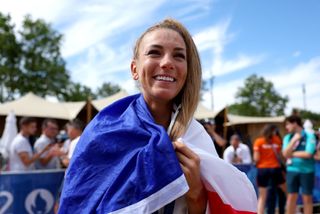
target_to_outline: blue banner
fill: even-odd
[[[245,173],[253,184],[255,189],[258,195],[256,179],[257,170],[255,166],[250,164],[240,164],[238,165],[233,165],[236,167],[241,171]],[[313,193],[313,203],[320,203],[320,161],[317,161],[315,165],[315,183]],[[302,204],[302,201],[300,197],[299,196],[298,204]]]
[[[6,172],[2,172],[0,176],[0,214],[25,214],[34,214],[38,213],[49,214],[54,213],[53,210],[55,202],[59,192],[60,187],[62,183],[64,175],[64,170],[43,170],[41,171],[34,171],[26,173],[23,172],[19,173]]]

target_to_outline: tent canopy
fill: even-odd
[[[228,122],[225,124],[228,126],[236,125],[241,124],[248,124],[265,123],[283,123],[285,119],[285,116],[267,117],[259,117],[243,116],[228,114]]]
[[[128,96],[128,93],[126,91],[122,90],[118,92],[117,93],[112,95],[105,98],[94,100],[91,102],[94,107],[99,111],[100,111],[107,106],[118,100],[127,96]]]
[[[75,118],[77,115],[85,105],[86,103],[85,101],[77,102],[52,102],[48,101],[41,97],[37,96],[31,92],[22,97],[16,100],[9,102],[4,103],[0,105],[0,115],[8,115],[10,111],[14,112],[16,116],[26,116],[46,118],[52,118],[69,120]]]
[[[199,102],[199,103],[195,112],[194,117],[199,120],[209,118],[214,118],[222,111],[214,111],[209,109],[204,106]]]

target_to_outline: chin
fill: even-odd
[[[174,100],[177,95],[178,94],[172,93],[172,91],[165,90],[167,91],[159,91],[154,94],[154,98],[155,97],[159,100],[167,101],[171,101]]]

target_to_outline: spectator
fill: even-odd
[[[67,133],[69,137],[70,141],[70,144],[68,150],[67,155],[63,157],[62,162],[65,167],[68,167],[70,161],[76,146],[85,127],[85,125],[82,121],[78,119],[74,119],[67,124]]]
[[[267,196],[268,187],[273,188],[280,187],[284,193],[286,192],[285,187],[285,180],[282,171],[278,156],[281,154],[281,139],[277,135],[276,131],[275,126],[270,125],[266,125],[263,130],[263,135],[255,140],[254,145],[254,159],[258,171],[257,178],[258,189],[259,193],[258,204],[258,214],[262,214],[264,213]],[[270,212],[270,207],[267,212]]]
[[[232,164],[250,164],[252,161],[249,147],[245,144],[241,143],[239,135],[235,134],[231,136],[230,141],[230,146],[226,148],[223,155],[223,159]]]
[[[205,127],[205,128],[208,134],[209,134],[213,141],[217,152],[220,158],[221,156],[222,158],[224,146],[226,145],[227,141],[216,132],[216,126],[214,121],[208,120],[203,120],[199,122]]]
[[[320,161],[320,128],[316,133],[317,147],[315,157],[314,155],[315,160]]]
[[[58,157],[57,156],[57,152],[59,149],[59,145],[57,144],[53,145],[56,142],[56,137],[58,133],[58,129],[59,130],[57,121],[53,119],[45,119],[42,124],[42,135],[36,141],[34,145],[34,148],[36,153],[40,153],[45,147],[51,144],[53,144],[52,148],[48,151],[42,154],[38,161],[35,162],[36,169],[55,169],[60,168],[60,161]]]
[[[9,165],[9,170],[12,171],[29,171],[34,169],[34,162],[40,158],[40,156],[50,148],[50,145],[47,146],[43,148],[43,150],[36,154],[33,154],[32,148],[29,142],[29,138],[30,136],[35,134],[37,128],[37,124],[35,118],[25,117],[20,120],[19,124],[20,130],[19,134],[15,137],[12,143],[10,148]]]
[[[294,115],[286,118],[286,127],[288,134],[284,137],[283,142],[283,154],[287,159],[287,177],[286,175],[287,183],[288,194],[287,201],[287,213],[291,214],[295,213],[296,207],[296,203],[298,196],[298,194],[301,187],[302,194],[304,213],[313,213],[313,204],[312,197],[314,185],[315,162],[313,157],[315,153],[316,149],[316,140],[315,135],[307,132],[303,128],[301,118],[298,116]]]

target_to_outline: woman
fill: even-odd
[[[254,143],[254,161],[256,162],[256,166],[258,170],[257,179],[258,189],[259,193],[258,204],[258,214],[263,214],[264,212],[267,196],[268,187],[271,187],[272,191],[278,187],[284,192],[286,192],[285,187],[285,181],[280,161],[281,161],[281,149],[282,145],[281,140],[277,133],[277,127],[273,125],[266,125],[263,130],[263,136],[257,139]],[[268,213],[273,212],[275,208],[268,207]],[[283,207],[279,207],[279,210],[284,211],[284,203],[280,204]]]
[[[81,211],[85,213],[159,213],[180,213],[205,213],[210,199],[217,195],[214,191],[208,195],[209,179],[204,179],[204,174],[200,170],[208,159],[217,164],[217,168],[224,167],[225,163],[218,159],[210,138],[206,133],[203,127],[192,118],[198,103],[201,80],[201,67],[198,52],[190,34],[179,22],[169,19],[151,27],[137,40],[131,65],[132,78],[140,82],[141,94],[130,96],[115,103],[101,111],[87,127],[78,144],[73,157],[67,174],[63,192],[60,213],[77,212]],[[232,171],[238,179],[235,183],[247,184],[246,188],[239,191],[249,192],[250,198],[249,208],[256,201],[252,195],[252,189],[244,176],[236,171]],[[209,157],[204,161],[198,156],[203,150]],[[233,208],[229,203],[226,207]],[[217,192],[223,191],[218,188]]]

